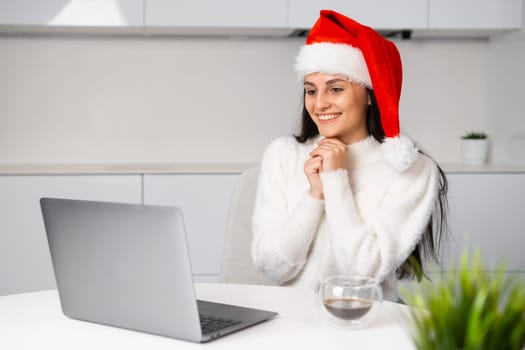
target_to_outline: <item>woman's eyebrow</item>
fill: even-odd
[[[334,84],[340,82],[344,82],[348,83],[349,81],[346,79],[339,78],[335,78],[335,79],[328,80],[326,83],[326,85],[329,85]]]
[[[344,82],[348,83],[349,81],[348,79],[340,78],[335,78],[330,80],[329,80],[325,82],[325,85],[331,85],[340,82]],[[315,87],[315,84],[311,82],[307,81],[304,81],[304,85],[312,86]]]

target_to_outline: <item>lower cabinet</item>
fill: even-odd
[[[55,283],[39,205],[40,197],[54,197],[177,206],[183,210],[192,266],[195,281],[202,282],[219,281],[226,225],[232,191],[239,177],[238,173],[224,174],[87,175],[34,175],[0,176],[0,295],[55,288]],[[525,259],[522,251],[525,246],[525,229],[522,223],[525,216],[525,173],[449,173],[449,209],[448,216],[451,235],[446,244],[447,249],[441,266],[431,269],[430,274],[434,276],[453,272],[452,262],[457,262],[462,252],[479,247],[484,262],[488,270],[494,270],[500,262],[506,262],[506,271],[525,277]]]
[[[484,263],[488,269],[495,269],[499,264],[504,262],[508,271],[525,273],[525,256],[523,252],[525,245],[525,226],[522,222],[525,218],[525,173],[484,173],[466,174],[455,173],[448,175],[449,187],[449,219],[451,236],[448,243],[448,250],[443,269],[448,270],[451,261],[458,261],[463,250],[479,248]]]
[[[447,278],[450,274],[454,274],[462,254],[467,251],[471,258],[478,248],[482,261],[488,273],[496,270],[504,262],[506,274],[515,276],[525,284],[525,260],[523,252],[525,245],[525,227],[523,223],[525,216],[525,173],[448,173],[447,177],[449,186],[448,198],[449,206],[448,216],[450,236],[445,245],[445,253],[442,259],[442,264],[429,269],[428,277],[433,281],[437,281],[442,278]],[[412,281],[404,281],[401,283],[410,289],[417,284]]]
[[[240,174],[176,174],[172,175],[144,175],[144,204],[167,205],[181,207],[185,220],[185,225],[195,282],[213,282],[218,281],[220,272],[226,224],[230,200],[234,186]]]
[[[439,274],[450,271],[454,262],[458,262],[463,251],[472,251],[478,246],[488,271],[495,269],[499,263],[506,261],[506,270],[510,273],[525,273],[525,259],[521,251],[525,245],[525,229],[521,222],[525,215],[525,173],[448,173],[447,177],[449,184],[449,191],[448,195],[449,207],[448,215],[450,235],[445,245],[446,249],[441,266],[432,268],[431,272]],[[216,281],[220,273],[226,223],[231,195],[239,174],[171,174],[167,175],[144,175],[144,204],[174,205],[181,208],[185,217],[187,235],[195,281]]]
[[[3,295],[55,288],[55,281],[40,209],[39,201],[41,197],[51,197],[136,203],[141,203],[141,175],[88,175],[84,176],[78,175],[33,175],[26,176],[0,176],[0,295]]]

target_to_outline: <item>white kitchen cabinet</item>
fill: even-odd
[[[522,12],[523,0],[352,0],[345,1],[331,0],[274,0],[258,1],[226,0],[220,1],[208,0],[41,0],[0,0],[0,31],[15,32],[56,30],[75,33],[88,32],[93,28],[99,33],[155,33],[160,34],[221,36],[226,35],[263,36],[288,36],[297,29],[310,29],[318,17],[320,9],[334,9],[378,30],[414,30],[421,36],[440,37],[453,30],[464,36],[478,36],[482,33],[489,34],[495,31],[522,28]]]
[[[357,0],[344,1],[330,0],[325,1],[317,0],[290,0],[289,19],[289,27],[310,29],[318,17],[320,9],[331,9],[342,13],[378,30],[413,29],[421,36],[438,37],[448,34],[440,33],[439,29],[456,30],[456,35],[474,36],[499,30],[505,30],[518,29],[522,27],[522,12],[523,0],[431,0],[427,1],[415,0],[371,0],[367,1]]]
[[[0,176],[0,295],[10,294],[55,288],[55,282],[39,203],[40,197],[56,197],[78,199],[127,202],[132,203],[141,203],[141,175],[135,175],[91,175],[87,176],[75,175],[45,175],[21,176]]]
[[[448,200],[449,204],[448,218],[450,231],[452,235],[447,243],[447,253],[441,266],[435,266],[430,269],[427,274],[432,283],[455,273],[455,269],[463,252],[468,251],[470,258],[474,253],[475,249],[479,248],[484,265],[487,271],[494,271],[498,268],[500,263],[506,261],[506,274],[515,276],[525,284],[525,258],[523,252],[525,245],[525,229],[523,223],[525,216],[525,173],[467,173],[455,172],[446,174],[449,184]],[[414,281],[405,281],[400,283],[411,291],[418,284]]]
[[[519,29],[522,25],[522,12],[523,0],[429,0],[429,29],[469,29],[473,30],[484,29]]]
[[[379,30],[384,29],[423,29],[427,27],[428,4],[427,1],[415,0],[351,0],[347,1],[331,0],[289,0],[290,4],[289,15],[289,27],[310,29],[319,16],[320,9],[331,9],[344,14],[362,23]]]
[[[525,272],[525,256],[523,252],[525,245],[525,227],[523,223],[525,216],[525,173],[456,173],[448,174],[449,186],[449,220],[452,239],[449,243],[450,249],[449,258],[457,262],[462,251],[469,248],[479,247],[484,261],[488,269],[493,269],[501,262],[506,260],[507,264],[506,270]],[[443,269],[448,270],[447,265]]]
[[[185,217],[192,267],[196,281],[217,281],[220,272],[226,224],[232,190],[239,177],[239,172],[225,173],[196,173],[137,175],[6,175],[0,176],[0,295],[53,288],[55,284],[38,200],[44,196],[110,201],[178,206],[182,209]],[[448,243],[449,248],[446,260],[457,260],[462,250],[479,246],[484,260],[490,270],[506,258],[508,272],[525,275],[525,261],[522,250],[525,245],[525,230],[522,223],[525,213],[525,173],[470,173],[454,172],[447,174],[449,182],[449,221],[452,238]],[[442,270],[449,271],[449,265],[445,262]]]
[[[168,0],[145,0],[145,26],[201,27],[234,27],[257,28],[283,28],[287,27],[287,0],[244,1],[242,0],[180,0],[176,1]]]
[[[172,175],[144,175],[144,204],[151,204],[177,206],[181,208],[184,216],[193,274],[196,281],[218,281],[221,265],[225,231],[230,199],[234,185],[240,174],[174,174]]]
[[[34,26],[89,26],[120,27],[131,26],[135,27],[143,25],[143,0],[41,0],[37,1],[31,0],[0,0],[0,24],[5,25]]]

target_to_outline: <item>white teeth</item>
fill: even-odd
[[[340,115],[338,114],[323,114],[325,115],[320,115],[318,116],[320,120],[324,121],[333,119],[338,117]]]

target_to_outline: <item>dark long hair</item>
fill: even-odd
[[[444,172],[436,163],[439,173],[439,178],[438,197],[436,201],[429,221],[424,231],[421,239],[406,261],[396,269],[396,276],[400,279],[416,277],[418,281],[424,276],[423,261],[439,263],[442,250],[448,234],[446,214],[448,206],[447,199],[448,183]],[[380,121],[380,113],[376,99],[373,90],[367,88],[371,103],[367,111],[366,121],[368,134],[374,137],[378,142],[383,143],[385,138],[385,134]],[[294,136],[299,143],[304,143],[310,139],[319,135],[319,130],[307,111],[303,100],[303,107],[299,134]],[[420,154],[425,154],[420,149]]]

